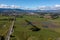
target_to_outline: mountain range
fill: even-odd
[[[12,11],[17,12],[51,12],[56,13],[60,13],[60,10],[37,10],[39,9],[35,10],[27,10],[21,9],[17,9],[5,8],[0,8],[0,12],[14,12]]]

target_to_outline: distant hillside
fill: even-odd
[[[0,8],[0,12],[49,12],[56,13],[60,13],[60,10],[30,10],[18,9],[14,9],[4,8]]]

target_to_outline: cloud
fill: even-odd
[[[58,5],[49,6],[45,6],[45,5],[34,8],[24,7],[19,6],[15,5],[12,5],[0,4],[0,8],[16,8],[28,10],[37,10],[35,9],[42,10],[56,10],[60,9],[60,5],[56,4]]]
[[[53,7],[56,11],[56,9],[60,9],[60,5],[56,5]]]
[[[10,5],[0,4],[0,8],[20,8],[20,6],[12,5]]]
[[[60,9],[60,5],[54,5],[52,6],[40,6],[36,9],[45,10],[56,10]]]
[[[45,6],[41,6],[39,7],[38,8],[38,9],[43,10],[49,9],[49,7]]]
[[[60,7],[60,5],[55,5],[55,7]]]

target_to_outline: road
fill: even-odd
[[[13,21],[10,27],[8,33],[7,31],[7,35],[5,39],[6,40],[10,40],[10,35],[11,35],[13,31],[14,21]]]

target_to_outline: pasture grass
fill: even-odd
[[[50,19],[42,18],[34,16],[23,16],[23,18],[16,18],[16,19],[14,27],[15,27],[14,30],[13,34],[11,34],[15,37],[11,37],[11,40],[56,40],[59,36],[60,38],[60,32],[59,34],[60,30],[59,32],[56,32],[57,30],[56,28],[56,31],[54,30],[52,30],[48,28],[43,28],[41,22],[44,22],[52,20]],[[27,22],[25,22],[25,18],[26,19],[30,21],[39,28],[41,28],[41,30],[39,31],[33,31],[29,29],[33,27],[32,25],[27,25]],[[58,21],[60,19],[55,19]],[[60,29],[60,28],[59,27],[59,29]]]

